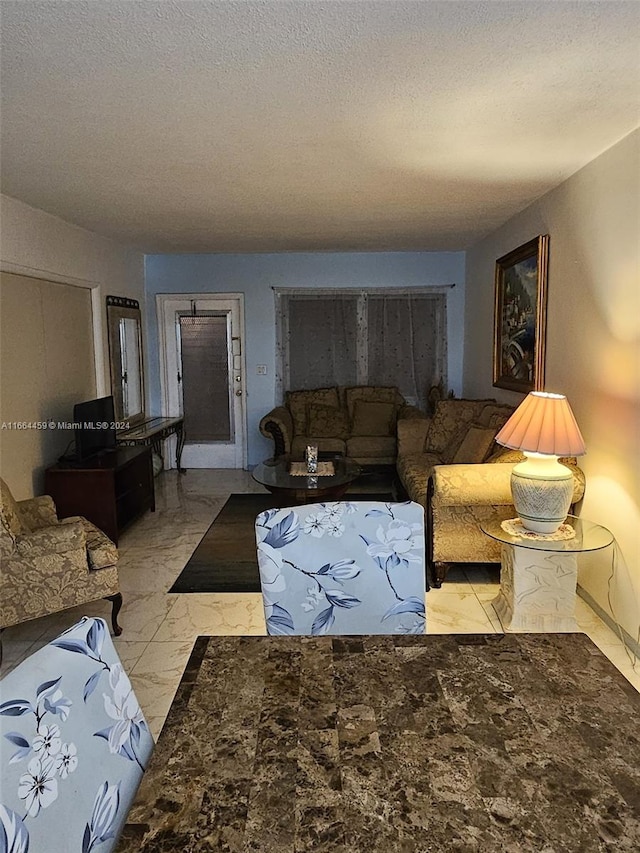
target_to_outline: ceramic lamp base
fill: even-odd
[[[511,479],[511,489],[515,509],[525,528],[538,533],[554,533],[564,521],[568,513],[573,493],[573,473],[557,461],[557,457],[538,454],[525,454],[527,458],[513,468]]]

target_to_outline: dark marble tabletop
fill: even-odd
[[[640,850],[640,695],[583,634],[513,634],[497,635],[334,637],[199,637],[117,848],[120,853],[208,853],[215,850],[231,853],[325,853],[584,853]]]

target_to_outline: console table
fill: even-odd
[[[150,446],[154,452],[163,460],[162,445],[165,439],[174,434],[177,438],[176,451],[176,467],[180,473],[186,473],[186,469],[181,467],[181,457],[185,439],[184,428],[184,420],[182,416],[173,418],[155,417],[148,419],[126,431],[118,433],[116,439],[118,444],[125,446]]]
[[[505,630],[537,632],[574,632],[579,630],[575,617],[575,601],[577,581],[577,558],[580,553],[606,548],[614,542],[613,534],[605,527],[575,516],[568,516],[565,522],[576,530],[572,539],[556,540],[512,535],[503,529],[500,521],[493,520],[479,525],[485,534],[502,543],[500,591],[497,597],[491,602]]]
[[[78,464],[59,463],[45,470],[45,492],[53,498],[60,517],[83,516],[100,528],[116,545],[123,529],[147,510],[155,511],[155,500],[151,450],[149,447],[122,447]]]

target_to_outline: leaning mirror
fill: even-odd
[[[107,296],[107,315],[112,393],[116,420],[120,422],[128,422],[131,426],[144,420],[144,382],[141,325],[141,314],[138,301],[123,297]]]

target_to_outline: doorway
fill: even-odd
[[[184,417],[185,443],[182,455],[182,465],[187,468],[244,468],[246,464],[246,421],[244,397],[245,384],[243,345],[244,329],[243,294],[188,294],[183,296],[169,295],[157,296],[163,405],[163,415]]]

